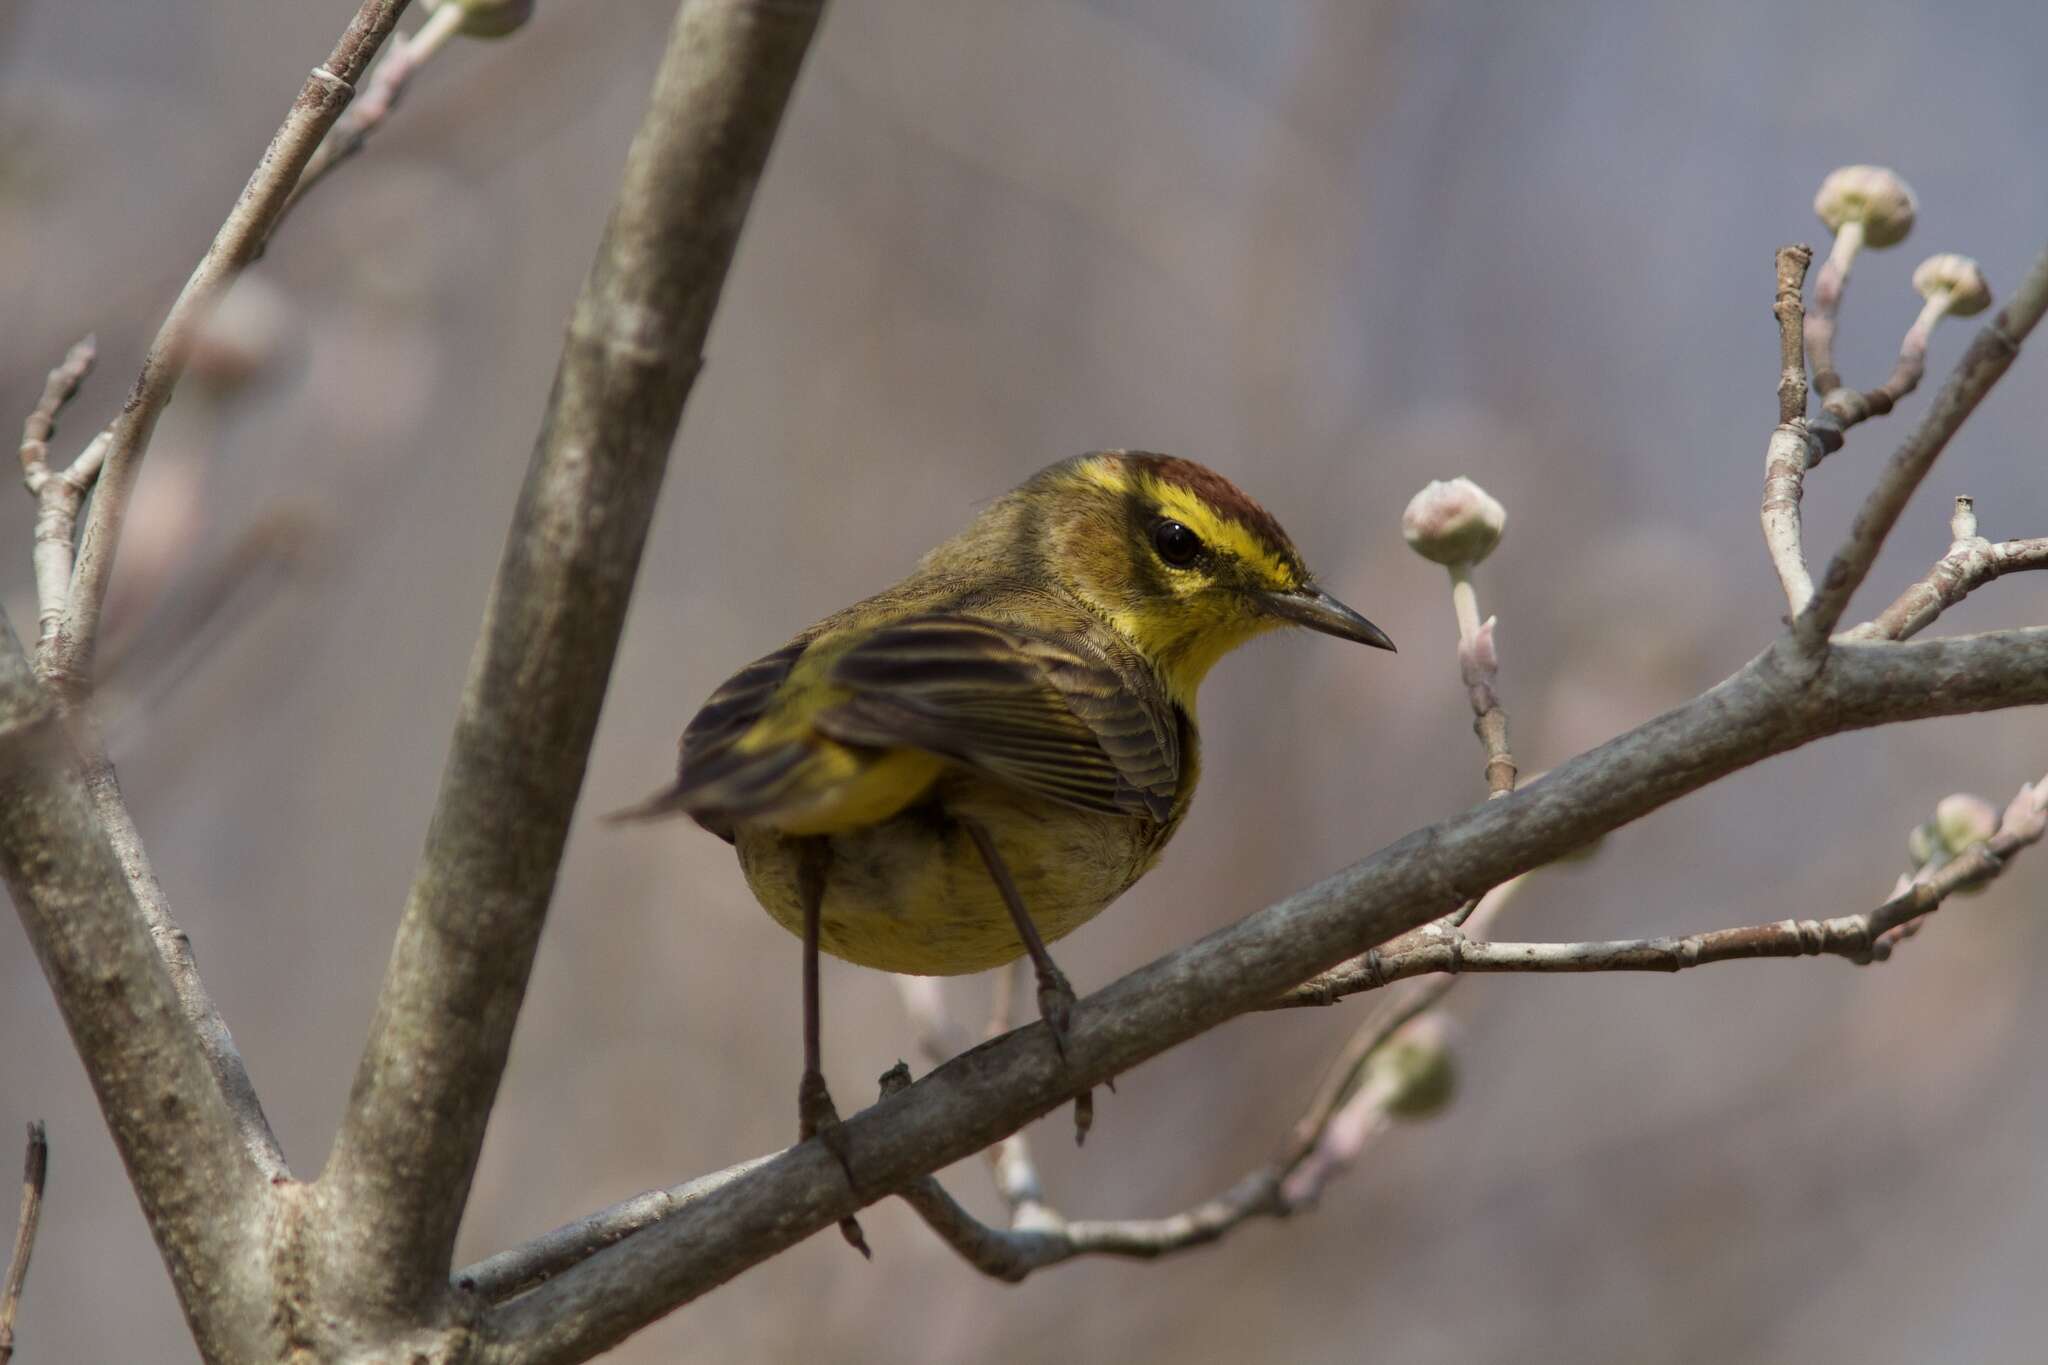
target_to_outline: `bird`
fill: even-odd
[[[820,1136],[853,1178],[838,1116],[821,1072],[819,953],[889,973],[956,976],[1031,958],[1041,1013],[1063,1055],[1076,995],[1045,947],[1092,919],[1156,864],[1187,812],[1200,773],[1196,694],[1207,673],[1229,651],[1277,627],[1296,626],[1391,651],[1388,635],[1321,587],[1277,519],[1226,478],[1187,458],[1111,449],[1054,463],[987,505],[965,530],[928,552],[903,581],[825,618],[738,672],[713,692],[682,733],[675,782],[618,819],[684,814],[734,846],[747,885],[772,918],[803,941],[803,1072],[799,1087],[799,1141]],[[1085,1094],[1077,1098],[1077,1139],[1086,1132]],[[851,1219],[841,1229],[865,1253]]]

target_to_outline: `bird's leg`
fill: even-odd
[[[1076,996],[1068,980],[1052,959],[1032,919],[1027,912],[1013,878],[984,826],[972,819],[958,819],[972,839],[1011,916],[1013,923],[1035,969],[1040,1014],[1048,1025],[1063,1062],[1066,1058],[1066,1047]],[[1076,1144],[1083,1143],[1093,1121],[1092,1091],[1085,1090],[1075,1097]]]
[[[822,909],[831,849],[822,839],[808,840],[798,859],[798,888],[805,915],[803,978],[804,1071],[799,1086],[799,1142],[818,1137],[838,1161],[850,1184],[857,1190],[842,1122],[832,1101],[821,1068],[820,949]],[[843,1238],[866,1258],[872,1256],[857,1218],[849,1216],[838,1221]]]

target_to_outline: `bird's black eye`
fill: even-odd
[[[1170,519],[1160,521],[1154,528],[1153,539],[1156,550],[1167,564],[1177,567],[1190,566],[1203,551],[1203,543],[1197,535],[1182,523]]]

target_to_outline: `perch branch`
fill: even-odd
[[[954,1059],[905,1090],[846,1120],[844,1131],[864,1195],[850,1189],[836,1158],[815,1143],[801,1145],[482,1317],[477,1329],[478,1360],[545,1365],[588,1359],[654,1319],[852,1212],[864,1202],[980,1150],[1062,1103],[1080,1086],[1098,1084],[1235,1015],[1257,1008],[1336,963],[1447,913],[1484,889],[1550,861],[1727,773],[1824,736],[1894,721],[2048,702],[2048,628],[1901,643],[1837,645],[1826,669],[1814,674],[1782,639],[1715,688],[1498,799],[1426,827],[1308,889],[1132,973],[1079,1002],[1063,1060],[1043,1024],[1030,1025]]]

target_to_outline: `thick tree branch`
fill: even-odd
[[[268,1188],[268,1173],[251,1160],[225,1093],[216,1085],[196,1032],[190,1028],[113,845],[97,817],[55,700],[39,681],[10,626],[0,619],[0,870],[77,1048],[203,1354],[222,1358],[249,1344],[265,1315],[248,1316],[257,1264],[248,1251],[262,1220],[252,1215]]]
[[[1848,538],[1834,556],[1814,596],[1794,621],[1793,638],[1810,657],[1822,650],[1857,587],[1861,584],[1902,510],[1950,438],[2015,359],[2021,345],[2048,308],[2048,250],[2035,260],[2010,301],[1980,330],[1915,431],[1893,455],[1853,522]]]
[[[681,9],[609,223],[578,303],[474,660],[426,849],[402,922],[340,1136],[320,1185],[333,1232],[325,1273],[336,1301],[376,1314],[417,1317],[446,1287],[452,1247],[554,882],[656,494],[737,237],[821,5],[692,0]]]
[[[127,503],[156,425],[182,373],[192,336],[224,289],[257,254],[319,143],[344,109],[367,67],[410,0],[366,0],[324,64],[314,68],[231,212],[168,313],[145,358],[142,371],[121,412],[105,433],[106,445],[62,619],[38,662],[67,708],[76,706],[90,691],[93,653]]]
[[[587,1359],[647,1323],[876,1198],[995,1142],[1067,1098],[1281,994],[1319,971],[1453,910],[1487,888],[1556,858],[1732,771],[1824,736],[1895,721],[2048,702],[2048,628],[1896,644],[1841,644],[1817,673],[1782,640],[1712,690],[1503,797],[1422,829],[1316,885],[1116,981],[1078,1004],[1064,1064],[1043,1025],[1032,1025],[969,1053],[847,1122],[845,1130],[862,1193],[851,1192],[836,1159],[816,1143],[801,1145],[486,1316],[480,1325],[480,1360],[546,1365]]]

